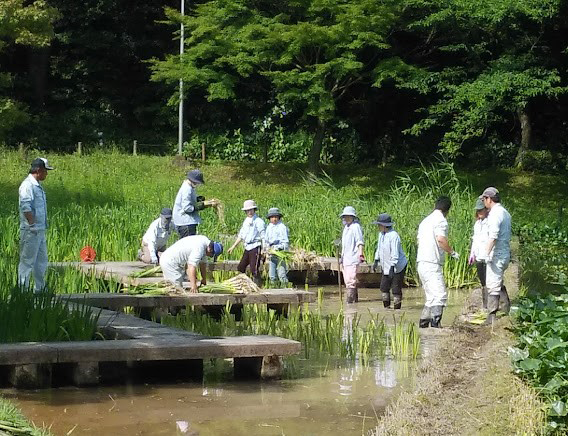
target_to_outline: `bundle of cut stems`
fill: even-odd
[[[161,267],[159,265],[152,267],[143,269],[143,270],[133,272],[133,273],[129,274],[129,277],[135,278],[139,278],[150,277],[156,276],[162,272]]]
[[[217,284],[205,285],[200,287],[200,292],[213,293],[244,293],[242,294],[256,293],[260,292],[260,288],[245,274],[241,273],[241,274]]]

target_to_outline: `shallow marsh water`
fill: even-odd
[[[402,362],[389,359],[376,360],[365,366],[359,361],[350,363],[318,359],[305,360],[300,357],[290,362],[288,370],[294,377],[285,380],[262,382],[239,382],[231,380],[228,362],[221,362],[220,366],[225,370],[221,376],[206,376],[204,383],[154,384],[130,384],[110,387],[80,388],[71,387],[33,391],[3,390],[2,394],[16,402],[27,416],[38,425],[45,424],[56,435],[174,435],[178,434],[205,435],[229,434],[234,435],[273,435],[364,434],[374,426],[387,405],[394,400],[402,388],[410,385],[416,362]],[[347,315],[358,313],[364,323],[369,313],[384,314],[386,322],[391,323],[394,311],[383,309],[379,289],[361,289],[359,303],[345,309]],[[402,313],[408,321],[418,321],[424,296],[419,288],[405,289]],[[450,324],[462,305],[466,291],[452,291],[444,318],[446,325]],[[325,287],[323,312],[336,312],[340,306],[338,287]],[[422,333],[422,357],[426,357],[443,333],[432,330]]]

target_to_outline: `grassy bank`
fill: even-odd
[[[30,423],[19,410],[10,402],[0,397],[0,434],[3,435],[39,436],[49,436],[52,434],[46,429],[41,429]]]

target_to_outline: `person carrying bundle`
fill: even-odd
[[[486,270],[486,249],[489,237],[489,232],[487,224],[488,209],[485,206],[482,200],[478,197],[475,207],[476,220],[474,225],[470,255],[468,261],[469,265],[476,265],[477,274],[480,281],[481,287],[483,309],[487,310],[487,305]]]
[[[272,287],[276,287],[278,280],[281,287],[285,287],[288,283],[287,272],[287,267],[286,260],[274,253],[276,252],[288,250],[289,244],[288,228],[282,223],[282,215],[278,208],[270,208],[266,217],[270,221],[266,229],[266,241],[265,239],[266,252],[269,259],[269,277]]]
[[[373,224],[377,225],[379,229],[378,240],[373,269],[376,273],[380,262],[382,273],[380,287],[382,294],[382,300],[385,308],[390,308],[391,301],[390,294],[392,288],[394,304],[394,309],[400,309],[402,301],[402,290],[406,268],[408,262],[403,250],[400,236],[393,228],[392,218],[389,214],[381,213]]]
[[[363,250],[364,245],[363,234],[355,209],[351,206],[346,206],[340,216],[344,225],[341,242],[341,263],[345,285],[347,290],[347,303],[358,303],[357,274],[357,268],[359,264],[365,261]]]
[[[142,246],[138,254],[138,259],[145,263],[151,263],[155,265],[159,264],[159,259],[161,255],[165,250],[171,233],[171,228],[172,210],[169,208],[163,208],[161,211],[160,216],[151,223],[142,239]]]
[[[243,204],[242,211],[246,212],[246,217],[239,232],[238,236],[234,243],[228,250],[229,255],[234,250],[241,241],[244,243],[244,252],[237,268],[239,272],[244,273],[249,265],[251,273],[256,284],[260,286],[262,282],[261,278],[260,269],[261,254],[262,244],[265,239],[265,225],[263,220],[257,216],[256,212],[258,208],[254,200],[246,200]]]
[[[182,184],[176,196],[173,209],[173,222],[180,238],[197,234],[197,226],[202,222],[198,212],[208,207],[212,207],[217,204],[217,200],[207,200],[202,196],[197,196],[197,186],[204,184],[203,174],[200,170],[197,169],[188,171],[187,177]]]
[[[166,250],[161,256],[159,261],[163,274],[165,280],[170,282],[175,286],[177,290],[183,290],[183,279],[186,273],[189,281],[189,292],[194,293],[198,293],[197,272],[197,268],[200,268],[201,280],[201,285],[206,285],[207,262],[206,256],[213,257],[214,263],[219,255],[223,253],[223,247],[221,243],[212,241],[203,235],[194,235],[180,239]]]

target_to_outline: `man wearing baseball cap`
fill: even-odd
[[[201,222],[199,211],[217,204],[216,200],[212,200],[206,201],[204,197],[197,195],[197,186],[204,184],[204,179],[203,174],[198,168],[187,172],[186,178],[177,193],[173,209],[173,221],[180,238],[197,234],[197,227]]]
[[[161,211],[160,216],[151,223],[142,239],[142,246],[139,252],[139,260],[145,263],[151,263],[157,265],[159,261],[159,258],[166,248],[171,232],[172,209],[164,207]]]
[[[183,290],[183,279],[186,273],[189,281],[189,292],[194,293],[198,293],[197,268],[200,268],[201,278],[201,285],[205,285],[207,278],[207,263],[206,256],[212,257],[215,263],[218,256],[223,253],[223,247],[221,243],[212,241],[203,235],[193,235],[181,239],[176,242],[165,251],[160,257],[159,261],[163,274],[164,279],[175,285],[177,290]]]
[[[504,273],[508,266],[510,261],[511,217],[510,213],[502,206],[499,191],[493,187],[487,187],[479,197],[489,211],[487,220],[488,234],[488,241],[485,254],[486,258],[486,286],[488,294],[488,313],[487,324],[492,324],[495,320],[500,301],[503,301],[503,311],[508,314],[510,307],[510,302],[507,290],[503,283],[503,279]]]
[[[46,197],[45,193],[40,183],[46,179],[49,170],[53,170],[46,158],[37,158],[32,161],[28,176],[24,179],[19,188],[20,243],[20,256],[18,270],[18,284],[27,289],[30,285],[30,278],[33,273],[34,281],[34,292],[41,292],[45,287],[45,276],[48,262],[46,240],[45,234],[48,227]]]

